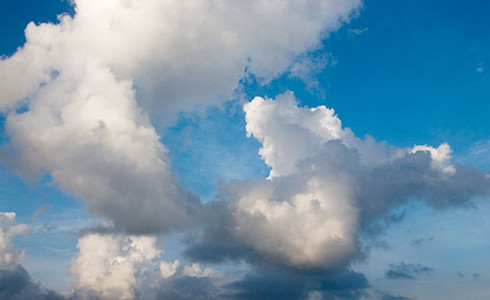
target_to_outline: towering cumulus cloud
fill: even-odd
[[[227,223],[227,229],[223,230],[213,220],[200,242],[189,249],[187,254],[202,259],[218,259],[222,257],[243,257],[253,261],[298,270],[310,271],[342,269],[361,253],[360,236],[393,209],[412,199],[418,199],[438,208],[462,204],[478,195],[488,195],[490,191],[490,178],[484,174],[461,167],[452,161],[450,147],[445,143],[436,148],[424,145],[405,149],[392,147],[376,142],[371,138],[359,139],[348,129],[344,128],[333,110],[322,106],[314,108],[298,107],[295,97],[290,93],[278,96],[276,100],[257,98],[244,106],[247,124],[247,133],[263,143],[259,153],[271,169],[268,179],[232,183],[222,189],[221,197],[227,200],[220,211],[222,223]],[[220,242],[224,234],[228,236],[227,242]],[[212,204],[213,209],[221,205]]]
[[[5,58],[0,62],[0,108],[8,114],[6,125],[18,172],[31,174],[48,173],[62,190],[85,200],[89,211],[98,216],[107,217],[131,233],[156,233],[193,226],[192,212],[200,206],[196,198],[184,192],[171,173],[166,151],[149,118],[165,125],[177,116],[177,112],[216,103],[230,98],[246,68],[261,80],[266,81],[286,71],[296,56],[315,47],[323,35],[339,27],[360,5],[360,0],[338,1],[280,1],[108,0],[75,0],[75,16],[59,16],[59,24],[29,24],[26,29],[26,44],[11,57]]]

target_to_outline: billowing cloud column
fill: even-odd
[[[293,95],[289,93],[278,96],[275,100],[258,97],[244,106],[247,133],[262,142],[259,153],[271,170],[267,179],[232,182],[222,187],[220,198],[227,200],[217,204],[211,204],[210,221],[202,239],[187,251],[190,256],[202,259],[217,260],[229,257],[244,258],[259,265],[273,265],[304,272],[341,270],[362,252],[359,236],[376,227],[376,223],[393,209],[411,200],[424,201],[429,205],[438,208],[464,204],[476,196],[490,195],[490,178],[486,174],[460,166],[453,161],[449,145],[443,144],[436,148],[425,145],[417,145],[412,148],[398,148],[379,143],[368,137],[360,140],[351,130],[342,127],[342,123],[333,110],[322,106],[314,108],[299,107]],[[217,223],[216,219],[226,226],[225,230]],[[224,235],[228,236],[226,242],[221,241]]]

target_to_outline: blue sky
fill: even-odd
[[[229,219],[240,214],[232,210],[242,204],[239,196],[255,190],[273,169],[279,170],[280,163],[269,163],[267,154],[258,153],[264,144],[261,135],[282,141],[283,136],[293,141],[286,149],[278,148],[276,156],[295,148],[300,141],[293,132],[273,131],[283,120],[279,118],[282,94],[293,91],[298,107],[326,106],[334,109],[344,128],[349,128],[359,137],[371,136],[391,149],[411,149],[416,145],[429,145],[435,148],[444,143],[451,145],[453,160],[441,162],[440,168],[450,166],[475,175],[463,183],[455,179],[451,193],[458,194],[464,189],[470,195],[454,205],[437,205],[445,195],[436,178],[426,193],[415,191],[402,201],[393,199],[382,214],[369,213],[357,225],[362,246],[339,268],[348,274],[362,274],[369,283],[352,279],[354,288],[346,292],[345,299],[463,299],[488,299],[489,236],[488,171],[490,167],[490,35],[489,2],[480,0],[464,3],[460,1],[408,1],[364,0],[362,6],[352,0],[352,7],[339,8],[339,15],[347,13],[351,20],[334,29],[326,21],[315,35],[320,37],[318,42],[290,37],[294,55],[283,49],[280,39],[275,45],[278,56],[287,60],[285,66],[264,54],[269,48],[253,41],[248,53],[236,52],[249,60],[248,66],[224,51],[223,66],[229,61],[243,72],[233,73],[229,67],[215,70],[208,64],[221,64],[209,52],[214,36],[193,41],[202,47],[202,62],[185,51],[182,57],[172,52],[176,77],[158,69],[167,66],[150,46],[147,57],[134,60],[143,66],[155,54],[155,67],[137,67],[109,59],[108,68],[114,75],[117,90],[128,77],[138,92],[135,101],[148,116],[148,124],[136,113],[136,125],[155,130],[168,153],[162,154],[170,169],[135,173],[142,180],[154,173],[157,179],[134,190],[151,189],[159,182],[175,177],[184,191],[179,197],[191,197],[183,206],[190,207],[193,199],[199,199],[198,225],[189,229],[186,221],[176,222],[175,228],[136,233],[155,235],[164,261],[179,259],[181,278],[168,277],[173,281],[160,283],[162,296],[169,284],[185,283],[188,278],[209,279],[218,289],[237,288],[236,299],[263,299],[255,278],[269,278],[278,269],[290,284],[305,292],[298,299],[330,299],[329,280],[333,280],[344,288],[348,283],[341,273],[333,279],[301,272],[295,261],[253,241],[246,231],[222,237],[231,241],[227,246],[208,238],[216,234],[213,223],[224,222],[220,227],[230,226]],[[30,225],[30,230],[13,238],[16,249],[25,251],[25,261],[19,263],[27,270],[34,281],[55,292],[71,292],[72,300],[89,290],[106,299],[101,289],[83,283],[80,269],[66,277],[68,270],[86,257],[82,253],[84,237],[105,232],[116,241],[119,233],[135,234],[123,212],[112,213],[110,207],[114,203],[92,196],[90,190],[62,179],[73,175],[71,167],[79,161],[79,152],[63,156],[71,147],[47,148],[60,158],[52,161],[44,156],[29,158],[22,149],[36,149],[41,140],[29,141],[13,117],[21,105],[7,106],[2,103],[2,165],[0,169],[0,211],[15,212],[17,223]],[[73,6],[65,0],[23,1],[0,3],[0,50],[4,63],[25,42],[24,29],[28,23],[58,22],[56,16],[64,12],[76,17]],[[264,128],[258,116],[255,130],[248,128],[256,117],[242,108],[256,96],[273,99],[277,105],[276,115],[263,115]],[[87,169],[75,166],[75,171],[111,182],[122,179],[131,194],[132,171],[126,168],[121,177],[105,177],[107,172],[87,163]],[[57,75],[40,85],[41,93],[21,96],[26,111],[36,112],[43,103],[43,85],[52,86],[56,97]],[[296,173],[279,175],[277,181],[270,180],[273,190],[295,186],[307,172],[302,169]],[[92,155],[111,172],[120,167],[113,158],[81,144],[89,160]],[[225,278],[191,274],[183,266],[193,262],[225,274]],[[138,273],[135,286],[150,286],[144,281],[157,275]],[[146,144],[149,153],[134,156],[138,164],[156,147],[152,140]],[[213,260],[192,251],[207,251],[224,255]],[[255,37],[234,23],[240,39]],[[319,165],[317,155],[298,157],[298,164],[310,160]],[[363,167],[356,176],[369,183],[368,171]],[[308,278],[318,286],[310,291],[301,284]],[[387,275],[390,267],[404,273],[394,279]],[[151,299],[142,290],[128,298]],[[264,31],[273,41],[282,31]],[[162,122],[158,114],[161,110],[173,116]],[[181,22],[197,22],[200,11]],[[30,163],[41,166],[41,172],[29,172]],[[246,217],[233,220],[247,229]],[[6,67],[0,64],[1,78],[7,78]],[[433,166],[437,163],[434,154],[426,152]],[[5,130],[7,117],[12,120],[10,133]],[[325,258],[319,265],[327,271],[330,266]],[[238,80],[227,85],[226,78],[236,75]],[[159,96],[171,100],[154,105]],[[171,98],[188,90],[191,96]],[[212,203],[233,203],[226,209]],[[206,78],[208,67],[217,80]],[[382,166],[389,170],[396,163],[392,161]],[[274,200],[281,201],[282,192],[276,192]],[[307,140],[316,131],[308,127]],[[270,69],[261,71],[260,60]],[[406,150],[407,162],[413,153]],[[56,69],[64,63],[52,62]],[[180,213],[171,211],[161,217]],[[18,124],[30,124],[27,118]],[[377,224],[383,228],[370,231]],[[351,147],[346,137],[343,144]],[[44,129],[32,133],[41,135]]]

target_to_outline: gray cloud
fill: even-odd
[[[141,295],[142,299],[157,299],[180,300],[192,300],[196,299],[203,300],[214,300],[225,299],[222,294],[223,293],[215,284],[211,278],[205,277],[195,277],[185,276],[181,277],[173,278],[159,282],[157,286],[152,289],[143,289]]]
[[[0,299],[19,300],[26,300],[30,299],[43,300],[62,300],[66,298],[52,291],[42,288],[39,283],[34,283],[25,269],[21,265],[17,265],[9,270],[5,269],[0,269]]]
[[[410,300],[412,299],[407,297],[401,296],[395,296],[391,294],[387,294],[387,293],[382,295],[381,300]]]
[[[415,246],[419,246],[424,243],[433,241],[434,239],[434,237],[431,237],[427,238],[423,238],[412,240],[411,244]]]
[[[314,299],[358,299],[365,294],[365,290],[369,285],[367,280],[363,274],[350,271],[342,271],[335,274],[312,274],[308,275],[286,272],[283,270],[263,269],[247,275],[243,279],[227,285],[227,288],[234,291],[228,295],[234,299],[278,300],[283,299]]]
[[[430,276],[434,271],[432,268],[418,264],[407,264],[402,262],[397,264],[390,264],[388,269],[385,274],[387,278],[392,279],[415,279],[421,275]]]

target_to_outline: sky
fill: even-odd
[[[0,299],[375,299],[386,300],[427,299],[488,299],[490,279],[490,95],[488,70],[490,47],[489,1],[355,0],[255,0],[244,2],[205,0],[73,0],[24,0],[0,2],[0,187]]]

